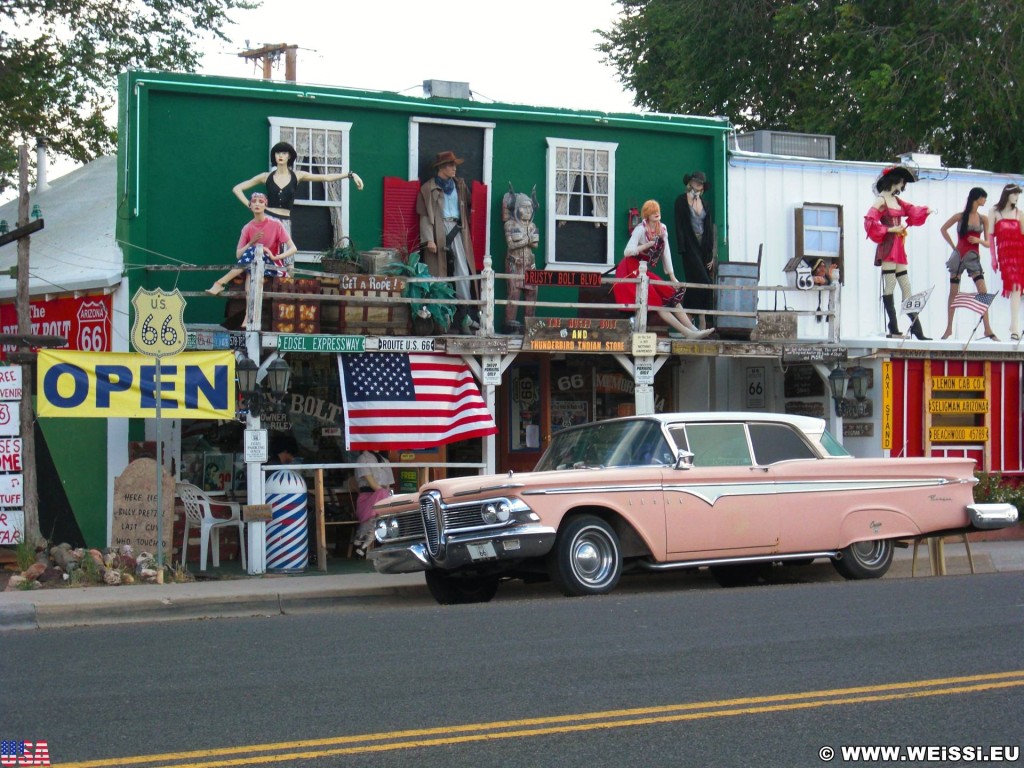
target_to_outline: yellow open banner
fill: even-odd
[[[154,358],[134,353],[111,353],[62,350],[41,350],[38,355],[38,414],[42,417],[127,417],[154,418],[156,414],[156,362]],[[231,351],[208,351],[204,352],[186,352],[160,359],[160,392],[161,418],[234,420],[236,409],[235,380],[235,358]]]

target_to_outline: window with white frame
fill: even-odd
[[[843,206],[817,203],[804,203],[803,207],[797,208],[795,214],[796,257],[802,258],[811,266],[819,259],[824,259],[829,268],[838,265],[841,275],[843,268],[844,237],[843,232]]]
[[[548,137],[546,180],[547,184],[546,247],[548,264],[554,266],[571,266],[576,269],[604,271],[614,264],[614,221],[615,143],[583,141]]]
[[[339,243],[349,232],[348,179],[331,182],[305,180],[299,184],[291,211],[292,237],[299,251],[296,261],[313,261],[318,259],[321,253]],[[295,171],[315,176],[346,172],[350,170],[349,149],[349,136],[352,123],[270,117],[270,147],[279,142],[287,142],[296,149],[297,157],[293,167]]]

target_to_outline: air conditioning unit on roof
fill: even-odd
[[[831,135],[809,134],[767,130],[759,130],[751,132],[738,134],[736,137],[738,149],[744,151],[818,159],[835,159],[835,137]]]

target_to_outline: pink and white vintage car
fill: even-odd
[[[551,578],[566,595],[602,594],[614,590],[624,570],[710,567],[719,583],[736,585],[770,564],[830,558],[838,572],[848,579],[878,578],[890,567],[895,541],[934,533],[1006,527],[1017,521],[1017,509],[1009,504],[974,504],[974,460],[949,458],[854,459],[829,434],[822,419],[754,413],[677,413],[620,418],[558,431],[533,472],[440,480],[423,485],[418,495],[399,495],[376,505],[376,541],[369,555],[380,573],[424,572],[431,594],[441,603],[483,602],[493,598],[501,578]]]

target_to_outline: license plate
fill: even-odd
[[[496,554],[494,546],[492,542],[486,542],[482,544],[467,544],[467,549],[470,556],[473,561],[481,560],[496,559]]]

